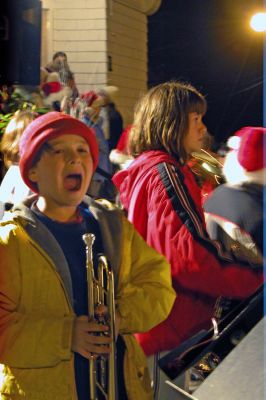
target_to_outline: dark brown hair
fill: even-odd
[[[185,162],[188,156],[183,146],[184,138],[188,131],[188,117],[189,113],[194,112],[205,115],[207,108],[206,100],[203,95],[199,92],[190,84],[176,81],[170,81],[159,85],[149,90],[140,100],[137,104],[135,110],[133,126],[130,135],[130,150],[132,155],[136,156],[147,150],[160,150],[165,151],[181,161]]]
[[[67,60],[67,56],[65,52],[61,51],[57,51],[59,52],[54,53],[53,57],[53,61],[57,59],[59,57],[65,58],[65,60]]]

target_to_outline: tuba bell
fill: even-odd
[[[86,246],[86,263],[87,277],[88,299],[88,315],[89,321],[98,321],[98,323],[107,323],[110,327],[111,345],[111,350],[108,355],[96,357],[92,355],[89,359],[90,400],[97,400],[100,392],[104,399],[109,400],[116,400],[116,385],[115,366],[116,362],[115,331],[115,312],[114,289],[114,276],[108,265],[107,258],[103,255],[99,255],[98,264],[97,277],[95,276],[93,262],[93,255],[92,250],[95,237],[92,233],[85,233],[82,238]],[[108,310],[107,314],[101,315],[97,312],[97,308],[103,304]]]

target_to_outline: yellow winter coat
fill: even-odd
[[[0,225],[0,362],[2,366],[0,381],[0,399],[55,400],[77,400],[74,373],[73,354],[71,350],[72,324],[75,316],[69,298],[64,280],[59,272],[65,261],[60,251],[49,256],[40,245],[41,223],[35,219],[28,207],[23,206],[6,214]],[[116,279],[116,302],[122,317],[120,330],[126,345],[124,368],[125,382],[129,400],[151,400],[152,394],[145,356],[132,334],[149,330],[167,317],[175,300],[175,293],[172,288],[169,266],[165,259],[146,244],[119,210],[107,210],[105,206],[94,203],[89,207],[99,222],[104,241],[106,253],[115,271]],[[54,239],[44,230],[45,247],[54,246]]]

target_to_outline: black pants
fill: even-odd
[[[78,398],[80,400],[87,400],[89,397],[89,365],[88,360],[83,357],[77,353],[75,353],[75,369],[76,379]],[[124,356],[126,348],[125,344],[121,336],[118,336],[116,343],[116,374],[117,380],[116,382],[117,386],[117,390],[118,400],[126,400],[128,399],[125,386],[123,368],[124,370]],[[98,393],[98,400],[104,400],[104,396]]]
[[[125,351],[126,349],[125,344],[121,336],[119,335],[116,343],[117,357],[116,362],[117,378],[118,396],[118,400],[126,400],[128,399],[125,386],[124,375],[124,357]]]

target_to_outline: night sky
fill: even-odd
[[[256,12],[263,10],[263,1],[253,0],[162,0],[162,4],[157,13],[149,17],[149,86],[153,86],[161,82],[173,79],[179,79],[190,82],[205,95],[208,103],[208,111],[205,119],[210,133],[214,136],[216,141],[220,143],[241,127],[247,125],[261,126],[263,122],[263,34],[252,31],[249,25],[250,17]]]

